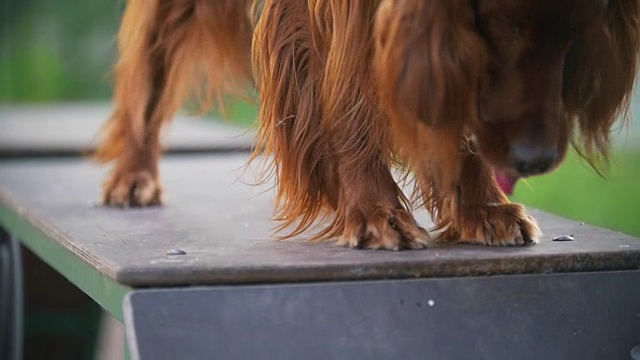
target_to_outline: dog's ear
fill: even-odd
[[[574,142],[589,160],[601,155],[606,160],[609,147],[609,133],[617,118],[627,119],[630,99],[635,79],[640,41],[640,3],[636,0],[614,0],[602,3],[606,7],[598,25],[590,27],[572,46],[566,58],[564,74],[563,98],[568,114],[578,122],[581,138],[581,145]]]
[[[475,11],[470,0],[383,0],[377,11],[374,35],[376,48],[374,64],[381,103],[393,118],[402,118],[406,121],[418,119],[430,125],[436,125],[454,122],[468,122],[477,118],[477,107],[480,76],[486,70],[487,56],[486,50],[481,39],[475,30]]]

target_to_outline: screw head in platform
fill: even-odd
[[[558,242],[567,241],[574,241],[575,239],[573,235],[560,235],[553,238],[553,241],[560,241]]]
[[[181,255],[186,255],[186,253],[184,250],[178,249],[172,249],[168,251],[167,250],[166,255],[172,256]]]

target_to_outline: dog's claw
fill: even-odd
[[[541,233],[535,219],[526,213],[524,207],[518,204],[502,204],[495,206],[487,206],[465,210],[462,223],[452,224],[438,236],[438,241],[467,243],[491,246],[522,246],[537,243]]]
[[[126,208],[131,207],[160,205],[162,201],[161,197],[162,190],[157,177],[148,171],[128,172],[115,171],[105,183],[103,187],[102,204]]]
[[[344,232],[337,244],[348,247],[359,249],[380,249],[397,251],[405,249],[421,249],[427,246],[430,240],[429,233],[423,228],[418,226],[412,215],[407,210],[381,206],[379,206],[367,213],[360,211],[355,211],[348,217]]]

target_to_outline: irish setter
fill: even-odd
[[[276,216],[286,237],[299,235],[320,219],[328,219],[327,226],[314,233],[315,238],[338,238],[338,243],[347,247],[379,249],[413,249],[425,247],[430,237],[409,212],[413,201],[426,206],[435,221],[438,239],[486,245],[523,245],[536,242],[540,234],[536,221],[518,204],[510,203],[503,189],[509,193],[518,178],[550,172],[563,160],[570,142],[593,163],[606,158],[609,146],[609,132],[617,118],[625,119],[636,72],[640,34],[639,0],[151,0],[129,0],[119,33],[120,58],[116,68],[115,108],[95,158],[103,162],[115,161],[115,166],[104,186],[104,203],[115,206],[147,206],[161,203],[158,163],[161,153],[158,133],[187,99],[194,95],[204,109],[221,104],[227,95],[249,94],[256,86],[260,102],[259,152],[267,154],[278,185]],[[397,167],[415,178],[415,199],[406,197],[392,175]]]

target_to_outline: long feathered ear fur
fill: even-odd
[[[470,0],[385,0],[381,4],[377,14],[375,34],[376,54],[374,61],[377,74],[381,102],[389,111],[423,121],[434,126],[454,122],[467,122],[475,120],[477,111],[477,99],[480,77],[486,68],[487,55],[481,39],[475,30],[474,10]]]
[[[377,14],[374,34],[376,49],[374,61],[380,103],[390,119],[392,131],[399,157],[416,175],[418,193],[438,223],[451,221],[444,218],[449,211],[442,211],[446,203],[455,202],[455,191],[459,179],[463,153],[461,148],[466,130],[477,123],[477,110],[479,88],[488,60],[487,50],[475,27],[475,12],[470,0],[385,0],[381,4]]]
[[[609,0],[601,25],[593,27],[574,43],[568,54],[565,67],[563,96],[566,108],[571,118],[575,120],[579,128],[579,137],[573,141],[574,147],[590,161],[592,165],[597,165],[596,160],[607,160],[610,141],[609,137],[612,127],[618,118],[627,123],[629,103],[635,79],[640,41],[640,3],[636,0]]]
[[[325,19],[327,12],[327,1],[302,1],[298,0],[280,1],[272,0],[256,3],[253,9],[253,17],[256,22],[252,57],[256,83],[260,97],[260,114],[259,143],[251,159],[257,159],[262,152],[274,156],[269,168],[270,157],[261,157],[265,162],[264,181],[270,176],[276,176],[277,192],[275,219],[281,221],[278,231],[293,228],[284,238],[298,235],[311,226],[315,220],[326,215],[327,210],[336,207],[338,186],[334,178],[335,171],[331,163],[326,132],[321,126],[322,108],[319,98],[319,81],[326,44],[320,44],[324,32],[319,25],[313,22],[317,19]]]

